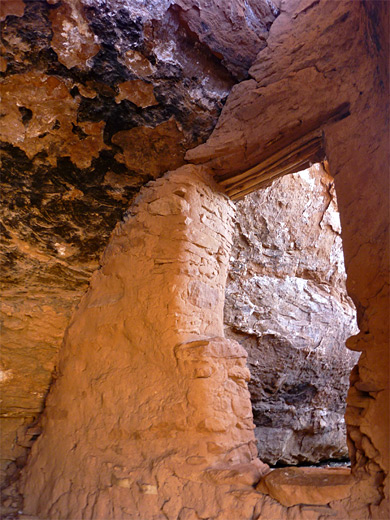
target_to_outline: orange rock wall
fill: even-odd
[[[339,205],[347,275],[347,288],[357,308],[360,334],[348,342],[349,348],[362,352],[359,363],[352,373],[346,418],[354,474],[364,483],[356,489],[350,508],[367,506],[365,512],[356,513],[357,517],[389,518],[389,510],[389,352],[389,294],[388,290],[389,274],[389,150],[388,145],[389,97],[388,76],[389,2],[309,2],[298,0],[282,4],[281,13],[271,28],[267,48],[260,52],[250,72],[253,78],[238,85],[230,96],[215,130],[207,143],[188,153],[187,157],[193,161],[205,163],[218,175],[248,169],[272,152],[295,140],[315,128],[321,129],[324,141],[324,151],[329,161],[330,173],[334,176]],[[343,104],[350,109],[339,121],[333,121],[332,114]]]
[[[265,480],[255,491],[254,486],[269,469],[256,458],[250,398],[246,384],[249,374],[246,366],[246,353],[238,343],[222,338],[222,307],[232,228],[232,206],[200,167],[186,166],[152,183],[143,190],[123,222],[116,227],[102,261],[102,266],[94,275],[91,286],[74,315],[65,337],[57,376],[48,398],[42,422],[43,433],[34,445],[21,483],[25,513],[48,519],[91,518],[95,519],[190,520],[205,518],[216,520],[233,520],[337,519],[386,518],[385,502],[380,503],[379,480],[361,480],[361,473],[325,484],[317,474],[322,489],[314,489],[305,475],[290,483]],[[304,504],[314,492],[315,503]]]
[[[0,371],[2,415],[0,419],[1,435],[1,454],[0,481],[6,481],[26,463],[27,450],[40,432],[39,428],[34,424],[41,412],[42,407],[57,359],[57,354],[77,297],[81,298],[82,292],[76,295],[71,292],[62,291],[61,298],[58,292],[55,296],[30,290],[27,298],[26,293],[17,294],[13,291],[2,291],[2,306],[0,314],[2,323],[1,336],[1,354]]]
[[[42,424],[43,433],[34,445],[23,479],[22,491],[25,497],[25,511],[47,518],[149,518],[178,518],[183,507],[194,508],[201,514],[210,510],[202,498],[213,481],[222,481],[228,486],[234,469],[246,486],[256,482],[267,467],[257,460],[250,398],[246,383],[250,375],[246,367],[246,352],[238,343],[223,339],[223,310],[225,283],[232,228],[232,204],[218,192],[199,167],[186,166],[158,180],[142,191],[123,223],[117,225],[104,256],[101,268],[93,276],[90,289],[81,302],[66,333],[57,376],[47,401]],[[218,514],[218,503],[215,498],[209,507]]]
[[[254,458],[253,436],[246,385],[245,354],[236,344],[221,339],[223,295],[230,236],[231,207],[206,178],[190,165],[143,191],[127,220],[116,228],[101,267],[93,277],[91,288],[77,309],[67,333],[57,379],[49,396],[43,422],[44,434],[36,441],[23,480],[27,511],[48,518],[164,518],[188,520],[199,518],[238,519],[365,518],[388,519],[389,430],[388,409],[388,192],[388,2],[289,0],[280,4],[281,13],[271,27],[267,42],[250,71],[251,79],[233,88],[218,124],[207,144],[186,155],[193,162],[204,163],[217,175],[251,168],[266,154],[283,147],[315,128],[320,128],[331,172],[335,176],[342,225],[349,291],[357,306],[361,333],[348,346],[363,353],[357,369],[352,373],[347,418],[355,484],[349,498],[323,506],[300,505],[287,509],[252,488],[264,469]],[[91,150],[103,145],[100,121],[81,128],[91,143]],[[47,89],[48,77],[33,74],[35,87]],[[336,123],[331,116],[341,106],[349,108]],[[64,153],[75,153],[75,161],[90,161],[64,145]],[[70,67],[78,52],[61,57]],[[15,2],[11,12],[22,16],[21,2]],[[88,32],[88,57],[96,50]],[[81,32],[75,11],[64,14],[73,19]],[[39,153],[47,145],[31,142]],[[12,78],[5,81],[7,89],[12,93]],[[64,91],[65,100],[73,110],[74,104]],[[55,79],[59,92],[64,81]],[[176,135],[174,126],[167,137]]]
[[[346,342],[350,349],[362,352],[358,364],[352,372],[350,379],[351,385],[347,399],[346,424],[353,471],[358,478],[369,479],[373,489],[362,491],[368,502],[372,502],[370,512],[373,518],[386,518],[390,516],[389,503],[389,452],[390,427],[389,408],[389,265],[389,176],[388,113],[386,107],[388,88],[381,91],[378,84],[378,94],[385,94],[371,99],[369,107],[363,99],[358,111],[349,118],[331,127],[326,133],[326,142],[331,171],[335,174],[335,179],[340,211],[347,276],[347,288],[357,307],[360,333]]]
[[[198,0],[136,2],[117,0],[98,2],[94,0],[0,0],[0,91],[1,95],[0,150],[2,164],[0,190],[2,195],[0,251],[2,294],[5,312],[1,314],[2,337],[1,418],[2,422],[0,486],[6,485],[17,476],[14,461],[19,468],[26,454],[23,426],[30,424],[43,409],[62,338],[74,306],[84,292],[106,246],[111,233],[144,183],[184,164],[185,150],[205,141],[214,127],[225,99],[237,77],[245,77],[259,49],[265,46],[269,28],[278,13],[277,2],[266,0],[232,0],[228,17],[218,3],[201,2],[203,11],[199,17]],[[242,43],[239,48],[235,44],[237,29]]]

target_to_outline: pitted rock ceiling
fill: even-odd
[[[234,83],[245,76],[258,52],[265,44],[269,28],[278,13],[277,2],[232,2],[228,14],[215,5],[208,6],[207,2],[132,2],[102,1],[62,2],[38,0],[31,2],[2,1],[2,118],[1,137],[4,154],[2,188],[4,200],[3,227],[6,283],[22,283],[27,275],[30,283],[44,279],[56,284],[65,278],[76,287],[86,281],[106,243],[109,234],[136,192],[148,181],[183,164],[186,151],[206,140],[214,127],[225,99]],[[243,45],[235,45],[238,37]]]

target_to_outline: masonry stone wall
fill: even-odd
[[[253,430],[254,426],[247,383],[246,352],[238,343],[223,338],[223,308],[226,273],[231,242],[233,207],[199,167],[186,166],[152,183],[141,192],[124,221],[116,227],[102,261],[101,268],[94,274],[90,288],[77,309],[66,333],[55,382],[48,397],[42,423],[43,433],[34,445],[22,480],[26,512],[53,519],[62,518],[139,519],[179,518],[184,507],[214,517],[220,510],[214,494],[207,489],[217,482],[229,487],[235,476],[247,486],[255,483],[268,468],[258,460]]]

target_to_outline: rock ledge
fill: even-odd
[[[290,507],[299,504],[325,505],[336,500],[341,500],[349,496],[353,482],[353,478],[349,468],[293,468],[283,468],[274,470],[263,478],[256,489],[261,492],[269,495],[286,507]]]

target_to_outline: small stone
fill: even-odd
[[[124,55],[118,59],[134,73],[141,77],[148,77],[153,73],[154,69],[153,65],[140,53],[132,50],[129,50],[124,53]]]
[[[345,468],[290,468],[277,469],[272,471],[262,479],[256,489],[261,492],[269,495],[286,507],[290,507],[299,504],[325,505],[332,501],[346,499],[350,494],[352,485],[354,481],[349,469]]]
[[[197,465],[204,464],[206,461],[205,457],[197,456],[191,456],[186,459],[186,462],[191,465]]]
[[[207,470],[207,475],[210,480],[218,484],[243,484],[247,486],[252,486],[257,483],[263,474],[262,469],[257,464],[249,463],[247,464],[241,464],[221,466],[219,467]],[[269,466],[264,465],[263,464],[264,468]]]
[[[23,0],[1,0],[0,5],[0,20],[3,21],[7,16],[11,15],[20,17],[23,16],[24,11],[25,7]]]
[[[142,484],[138,483],[138,486],[140,490],[143,494],[150,495],[156,495],[158,494],[157,487],[156,485],[146,484]]]
[[[112,482],[114,483],[112,484],[122,488],[129,488],[132,486],[133,482],[131,479],[127,478],[119,478],[113,477]]]

